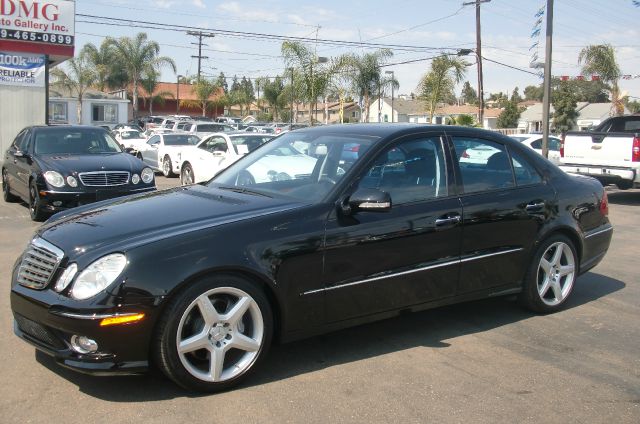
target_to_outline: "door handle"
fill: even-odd
[[[435,227],[439,227],[458,224],[461,220],[461,216],[457,214],[455,215],[446,215],[442,217],[435,220]]]
[[[537,203],[530,203],[526,205],[525,210],[528,212],[538,212],[542,210],[544,208],[545,204],[544,202],[541,202]]]

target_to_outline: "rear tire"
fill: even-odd
[[[175,175],[172,169],[172,166],[170,157],[168,155],[164,157],[163,161],[162,172],[165,177],[174,177]]]
[[[519,296],[520,303],[527,308],[535,312],[544,314],[556,312],[562,308],[573,289],[579,268],[579,262],[576,250],[571,240],[561,234],[555,234],[543,241],[537,249],[525,278],[523,289]]]
[[[10,187],[8,179],[7,170],[3,168],[2,171],[2,176],[3,194],[3,198],[5,202],[14,202],[18,200],[18,197],[12,194],[10,190]]]
[[[165,375],[179,385],[189,390],[205,392],[216,392],[228,389],[238,384],[249,375],[265,357],[271,342],[273,333],[273,317],[270,305],[263,291],[253,283],[234,275],[216,275],[203,278],[176,295],[165,308],[165,312],[159,321],[155,338],[155,362]]]

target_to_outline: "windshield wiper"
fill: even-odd
[[[232,191],[237,193],[250,194],[257,195],[265,197],[272,198],[272,196],[266,194],[261,192],[247,189],[242,187],[232,186],[218,186],[219,189]]]

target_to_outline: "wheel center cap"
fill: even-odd
[[[210,329],[209,334],[212,339],[216,341],[220,341],[224,339],[227,335],[227,331],[223,324],[219,323],[217,323]]]

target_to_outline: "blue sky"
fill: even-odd
[[[286,0],[233,0],[225,1],[203,0],[103,0],[91,1],[77,0],[76,13],[207,28],[213,32],[217,29],[307,37],[334,40],[362,41],[409,46],[426,46],[453,50],[475,47],[475,7],[462,7],[462,0],[366,1],[362,0],[309,2]],[[640,74],[640,7],[634,7],[631,0],[554,0],[554,45],[552,71],[554,75],[579,75],[578,54],[581,48],[590,44],[610,43],[616,48],[618,62],[623,74]],[[483,57],[530,71],[529,62],[533,52],[544,58],[544,23],[539,38],[530,37],[535,20],[534,15],[547,1],[541,0],[493,0],[482,5]],[[228,76],[274,76],[282,73],[285,66],[280,54],[280,42],[218,35],[208,41],[203,54],[210,57],[203,64],[203,72],[214,75],[222,71]],[[161,54],[172,57],[176,61],[179,74],[196,74],[198,62],[190,56],[197,54],[195,38],[184,33],[131,27],[114,27],[81,22],[87,19],[77,16],[76,21],[76,50],[88,41],[98,45],[105,36],[132,36],[143,30],[161,45]],[[485,93],[511,90],[542,82],[538,76],[483,61]],[[400,94],[414,92],[421,77],[429,69],[429,60],[385,68],[393,71],[400,84]],[[397,49],[390,61],[394,63],[434,56],[437,52],[412,51]],[[621,88],[631,96],[640,97],[640,78],[621,82]],[[332,57],[351,49],[317,44],[318,55]],[[477,85],[476,65],[468,67],[467,77],[475,89]],[[175,81],[175,75],[165,69],[162,76],[164,81]],[[537,39],[540,47],[529,51],[530,47]],[[350,51],[363,52],[361,47]]]

